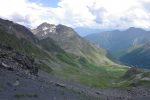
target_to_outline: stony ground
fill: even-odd
[[[83,93],[76,92],[60,85],[60,84],[49,83],[49,82],[42,79],[40,77],[30,76],[15,72],[16,71],[10,71],[6,69],[0,69],[0,100],[94,100],[94,98],[86,95]]]
[[[0,100],[150,100],[150,88],[142,87],[135,87],[128,89],[93,89],[89,87],[85,86],[69,81],[65,81],[61,79],[47,74],[43,72],[42,71],[41,76],[36,77],[38,76],[28,75],[23,73],[23,74],[19,72],[8,70],[9,69],[0,68]]]
[[[60,79],[60,78],[55,76],[55,77],[48,74],[44,72],[39,72],[39,75],[44,79],[49,80],[49,82],[57,84],[61,84],[60,85],[65,87],[71,90],[73,90],[79,93],[83,93],[89,96],[98,98],[98,100],[150,100],[150,87],[146,87],[142,86],[126,88],[122,89],[124,88],[119,88],[103,89],[98,89],[90,88],[90,87],[79,84],[72,81]],[[95,99],[90,99],[93,100]],[[70,100],[72,100],[71,98]]]

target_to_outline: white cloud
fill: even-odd
[[[85,27],[96,28],[109,29],[118,28],[122,29],[123,28],[127,28],[132,26],[150,29],[150,0],[62,0],[58,3],[58,7],[52,8],[54,7],[43,7],[45,6],[37,3],[32,3],[28,0],[0,0],[0,17],[7,19],[12,20],[19,23],[33,28],[37,26],[43,22],[48,22],[54,24],[63,24],[74,27]]]

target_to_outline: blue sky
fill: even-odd
[[[27,26],[31,28],[34,28],[44,22],[47,22],[51,24],[62,24],[75,28],[80,27],[85,28],[89,28],[105,30],[110,29],[125,29],[131,27],[137,27],[146,29],[150,29],[150,0],[0,0],[0,17],[6,19],[11,20],[20,24]]]
[[[60,0],[30,0],[31,2],[35,2],[43,4],[43,6],[53,7],[57,7],[57,5]]]

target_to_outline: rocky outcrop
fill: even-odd
[[[15,70],[21,72],[25,72],[26,74],[30,74],[37,75],[38,73],[38,69],[37,65],[34,60],[34,59],[30,57],[25,55],[18,52],[12,48],[10,47],[4,46],[0,44],[0,67],[3,68],[13,71]]]

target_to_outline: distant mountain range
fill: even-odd
[[[148,68],[149,70],[150,66],[150,43],[145,43],[145,44],[132,48],[130,48],[126,54],[120,57],[120,61],[121,61],[126,64],[129,65],[139,67]]]
[[[138,28],[137,28],[132,27],[128,29],[123,31],[116,30],[112,31],[104,32],[95,34],[87,35],[85,38],[93,43],[97,46],[105,49],[108,50],[109,53],[115,58],[127,64],[127,61],[130,59],[126,59],[128,58],[126,57],[130,55],[128,53],[131,49],[135,48],[134,49],[138,47],[144,48],[142,46],[142,45],[146,45],[144,47],[150,42],[149,38],[150,36],[150,31],[146,31],[142,29]],[[132,61],[130,61],[129,60],[130,64],[127,65],[133,65],[131,64],[143,67],[145,67],[140,65],[146,65],[144,64],[131,63]],[[124,60],[120,60],[120,58],[123,59],[124,57],[122,56],[126,56],[125,58],[127,58]],[[141,60],[142,61],[138,63],[145,63]],[[141,56],[139,54],[138,54],[139,52],[136,54],[137,55]],[[143,56],[145,55],[143,55],[140,53],[142,57]],[[135,59],[134,57],[131,59]],[[147,68],[149,67],[144,66]],[[145,59],[150,59],[148,58],[147,58]],[[127,60],[126,61],[126,62],[123,61]]]
[[[88,28],[80,27],[76,27],[78,28],[74,28],[74,29],[79,35],[83,37],[87,35],[89,35],[95,33],[106,31],[103,29],[96,29]]]

